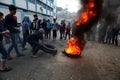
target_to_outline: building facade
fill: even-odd
[[[18,9],[17,10],[17,14],[16,15],[18,18],[18,22],[22,22],[20,21],[22,20],[24,16],[29,16],[32,21],[33,19],[33,15],[36,14],[38,15],[40,19],[47,18],[45,19],[49,19],[53,20],[51,19],[56,18],[56,0],[0,0],[0,12],[1,10],[4,14],[5,15],[9,13],[8,6],[8,5],[12,4],[16,6]]]

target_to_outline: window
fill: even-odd
[[[41,2],[39,1],[37,1],[37,4],[41,5]]]
[[[30,2],[35,4],[35,0],[27,0]]]

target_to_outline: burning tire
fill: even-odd
[[[54,54],[58,53],[57,52],[57,50],[55,46],[47,44],[46,43],[43,47],[43,51],[47,53]]]
[[[73,58],[77,58],[81,57],[81,54],[82,53],[73,55],[66,53],[65,49],[64,51],[62,51],[63,54],[69,57]]]

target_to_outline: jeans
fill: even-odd
[[[2,61],[5,61],[7,58],[7,52],[4,47],[1,41],[0,42],[0,52],[2,55]]]
[[[67,37],[67,34],[70,40],[70,32],[66,32],[65,35],[65,41]]]
[[[29,33],[23,33],[23,39],[22,48],[26,48],[25,47],[27,41],[27,37],[29,36]]]
[[[53,39],[57,37],[57,30],[53,30]]]
[[[60,30],[60,39],[63,39],[64,35],[64,30]]]
[[[112,44],[118,45],[118,34],[113,34],[112,39]]]
[[[18,38],[17,33],[10,33],[11,43],[12,43],[8,49],[8,55],[10,55],[10,53],[12,50],[14,48],[17,55],[19,55],[19,52],[17,44],[17,36]]]
[[[10,43],[10,38],[9,37],[5,37],[5,43],[8,44]]]
[[[51,37],[51,29],[47,29],[47,36],[46,37],[50,39]]]
[[[19,33],[15,34],[17,35],[17,42],[21,44],[22,44],[22,40]]]

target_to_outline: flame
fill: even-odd
[[[71,40],[68,41],[68,46],[65,50],[66,53],[69,54],[73,55],[77,55],[81,54],[82,49],[83,51],[84,46],[84,42],[77,37],[73,37],[69,39]]]
[[[95,0],[88,0],[88,2],[85,6],[85,9],[82,13],[79,18],[75,20],[76,26],[77,28],[81,27],[81,25],[88,23],[89,23],[90,19],[97,16],[97,11],[95,11],[95,6],[96,8],[95,4]],[[68,45],[65,49],[65,52],[68,54],[72,55],[81,54],[82,49],[83,50],[85,43],[85,41],[84,40],[77,37],[73,37],[69,39],[71,40],[68,41]]]
[[[95,5],[94,0],[89,0],[88,4],[86,4],[86,10],[82,13],[78,19],[76,19],[75,23],[76,21],[76,26],[78,27],[82,24],[88,23],[90,19],[91,18],[96,16],[96,11],[94,11]]]

